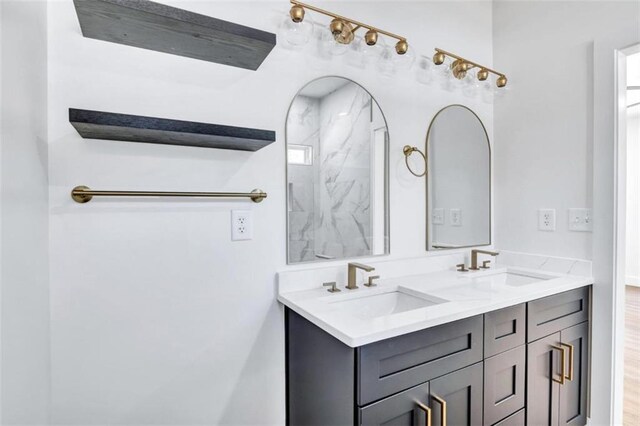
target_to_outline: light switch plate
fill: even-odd
[[[249,240],[253,239],[253,224],[252,211],[248,210],[232,210],[231,215],[231,237],[232,241]]]
[[[450,209],[450,222],[452,226],[462,226],[462,214],[461,209],[457,208],[455,208]]]
[[[586,232],[591,232],[593,228],[592,227],[592,214],[591,209],[585,208],[569,208],[569,231]]]
[[[541,231],[555,231],[556,227],[556,213],[555,209],[538,209],[538,229]]]
[[[444,225],[444,209],[442,208],[435,208],[433,209],[432,210],[432,224],[435,225]]]

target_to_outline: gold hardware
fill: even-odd
[[[430,408],[424,404],[418,401],[416,401],[417,406],[424,412],[426,416],[426,420],[425,425],[427,426],[431,426],[432,424],[432,413],[431,408]]]
[[[570,344],[564,343],[560,343],[561,346],[566,347],[568,348],[569,352],[569,374],[565,376],[567,380],[571,381],[573,380],[574,362],[574,346]]]
[[[486,260],[482,262],[482,266],[479,267],[482,269],[490,269],[489,265],[491,261],[490,260]]]
[[[368,30],[364,37],[365,41],[367,45],[372,46],[376,44],[377,42],[378,37],[378,33],[374,30]]]
[[[290,16],[293,22],[298,23],[302,22],[304,20],[305,12],[304,8],[298,5],[294,5],[290,10]]]
[[[457,269],[457,271],[464,272],[468,272],[468,268],[467,270],[465,263],[461,263],[456,265]]]
[[[444,63],[447,55],[455,60],[451,65],[451,69],[453,74],[456,78],[461,79],[465,77],[468,70],[474,68],[478,68],[477,77],[479,81],[483,81],[487,80],[489,73],[495,74],[497,77],[496,82],[496,86],[500,88],[507,86],[507,78],[504,74],[457,55],[438,48],[435,48],[436,53],[434,54],[433,61],[436,65],[440,65]]]
[[[406,144],[403,148],[403,152],[405,156],[405,164],[408,169],[414,176],[419,177],[425,176],[427,173],[427,158],[425,154],[416,147],[412,147]],[[408,162],[408,157],[414,152],[419,153],[423,158],[425,165],[425,169],[423,173],[419,174],[414,172],[411,168]]]
[[[356,284],[356,269],[361,269],[367,272],[371,272],[376,269],[370,266],[354,262],[350,262],[352,263],[348,263],[348,283],[346,288],[350,290],[357,289],[358,287]]]
[[[443,64],[445,60],[446,57],[444,53],[438,52],[436,52],[433,57],[433,60],[434,64],[439,65]]]
[[[401,40],[397,42],[395,46],[396,53],[400,55],[404,55],[408,50],[408,44],[406,40]]]
[[[373,287],[377,285],[377,284],[373,282],[375,279],[379,279],[381,277],[378,275],[368,276],[368,282],[364,284],[365,286],[369,287]]]
[[[364,28],[368,30],[364,37],[365,41],[368,45],[376,45],[379,33],[398,40],[395,46],[397,54],[402,55],[407,52],[409,46],[406,38],[390,32],[382,30],[378,28],[334,13],[296,0],[289,0],[292,5],[289,13],[292,21],[298,23],[303,21],[305,14],[305,9],[307,9],[333,18],[329,27],[336,41],[342,44],[348,44],[352,42],[355,36],[355,32],[360,28]]]
[[[337,283],[335,282],[327,282],[322,284],[325,287],[331,287],[326,291],[333,293],[338,292],[342,291],[341,290],[337,288]]]
[[[474,249],[471,252],[471,265],[469,269],[472,270],[479,270],[478,263],[478,254],[486,254],[492,256],[498,256],[499,252],[490,251],[486,250]]]
[[[560,379],[555,379],[557,378],[553,377],[553,381],[560,384],[560,385],[564,385],[565,383],[565,379],[566,375],[565,372],[565,368],[566,358],[565,349],[561,346],[551,345],[552,349],[559,350],[561,354],[561,358],[560,363],[562,367],[562,371],[560,375]]]
[[[432,395],[432,398],[441,405],[441,426],[446,426],[447,424],[447,405],[445,400],[436,395]]]
[[[121,191],[93,190],[86,186],[81,185],[75,187],[71,192],[71,196],[73,200],[79,203],[87,203],[95,196],[126,197],[194,197],[217,198],[250,198],[253,202],[258,203],[266,199],[268,194],[259,189],[255,189],[249,193],[208,192],[177,192],[155,191]]]

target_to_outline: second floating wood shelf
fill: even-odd
[[[276,140],[274,131],[168,119],[106,112],[69,108],[69,121],[83,138],[177,145],[248,151],[256,151],[270,144]]]

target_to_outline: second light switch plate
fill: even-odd
[[[591,209],[585,208],[569,208],[569,231],[587,232],[591,232],[593,228],[592,227],[592,222]]]

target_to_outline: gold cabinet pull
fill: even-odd
[[[432,395],[432,398],[441,405],[441,426],[446,426],[447,424],[447,405],[446,401],[442,398],[436,395]]]
[[[426,405],[418,401],[415,403],[417,404],[419,409],[420,409],[425,413],[426,417],[426,426],[432,426],[432,410]]]
[[[561,368],[562,370],[560,374],[560,379],[553,377],[553,381],[559,383],[560,385],[564,385],[565,383],[565,378],[566,376],[565,371],[566,357],[565,348],[561,346],[553,345],[551,347],[556,350],[560,351],[560,355],[561,359],[560,363],[562,367]]]
[[[560,343],[561,346],[568,348],[569,352],[569,374],[565,376],[567,380],[571,381],[573,380],[574,362],[574,346],[570,344],[566,343]]]

